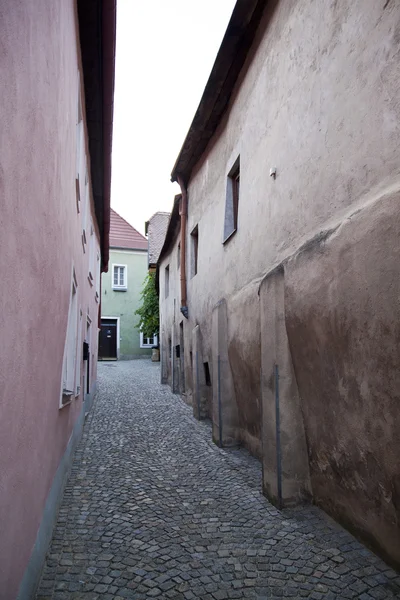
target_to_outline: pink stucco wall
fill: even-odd
[[[86,316],[88,309],[91,317],[91,352],[97,355],[97,305],[94,288],[88,282],[88,252],[84,253],[81,241],[83,215],[77,212],[75,185],[76,122],[79,55],[76,8],[74,0],[14,0],[0,3],[0,76],[2,91],[0,114],[0,289],[1,336],[0,355],[0,598],[10,600],[15,597],[34,544],[49,489],[82,407],[82,395],[63,408],[59,409],[63,359],[70,297],[72,264],[75,269],[78,282],[78,304],[83,313],[82,327],[86,328]],[[93,363],[93,377],[97,373]]]

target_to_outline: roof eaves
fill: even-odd
[[[237,0],[220,48],[197,110],[172,171],[171,176],[171,181],[177,181],[178,176],[181,176],[187,185],[193,168],[201,157],[218,126],[226,110],[240,72],[245,62],[249,50],[252,46],[257,28],[267,5],[272,5],[277,0]]]
[[[140,252],[147,253],[147,248],[139,247],[118,246],[115,245],[111,246],[110,244],[110,251],[113,250],[136,251],[135,252],[139,251]]]
[[[85,111],[89,140],[90,168],[96,218],[99,228],[101,248],[101,265],[102,271],[107,271],[108,265],[110,214],[111,152],[112,146],[113,108],[115,65],[116,19],[116,0],[78,0],[77,4],[85,99]]]

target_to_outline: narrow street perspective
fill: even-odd
[[[157,598],[218,600],[242,598],[291,598],[376,600],[400,597],[400,577],[318,508],[311,506],[282,511],[276,510],[261,493],[260,463],[243,450],[221,450],[211,440],[211,429],[207,422],[196,422],[190,408],[166,386],[160,386],[160,367],[148,360],[105,362],[99,365],[99,388],[93,409],[88,417],[66,490],[36,600],[104,600]]]
[[[315,600],[400,600],[400,0],[0,0],[0,78],[3,83],[0,116],[0,313],[3,324],[0,349],[0,600],[206,600],[304,598]]]

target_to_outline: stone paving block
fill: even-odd
[[[98,364],[99,384],[94,406],[85,424],[83,437],[77,449],[43,572],[36,600],[146,600],[153,597],[162,600],[212,600],[305,598],[317,600],[381,600],[400,598],[400,576],[313,505],[279,512],[261,494],[261,465],[243,449],[223,450],[212,444],[210,423],[195,421],[190,408],[166,387],[159,384],[159,365],[146,360]]]

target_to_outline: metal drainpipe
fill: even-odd
[[[275,398],[276,420],[276,443],[277,477],[278,507],[282,510],[282,467],[281,460],[282,462],[281,449],[280,422],[280,411],[279,384],[279,366],[275,363]]]
[[[218,353],[218,370],[217,374],[218,384],[218,414],[219,436],[219,445],[222,449],[223,444],[222,443],[222,412],[221,389],[221,371],[220,360],[220,356]]]
[[[196,351],[196,388],[197,400],[198,416],[198,420],[201,420],[201,413],[200,396],[199,375],[199,360],[198,351]]]
[[[180,245],[181,243],[180,254],[180,273],[181,295],[181,313],[188,319],[187,293],[186,274],[186,235],[187,213],[187,189],[181,176],[177,176],[177,181],[181,189],[182,198],[180,205],[181,228]]]

